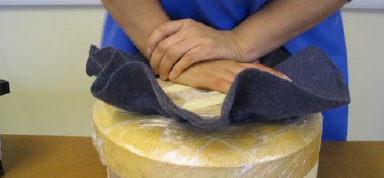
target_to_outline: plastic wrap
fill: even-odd
[[[173,119],[155,115],[151,116],[145,116],[127,112],[106,104],[98,100],[94,106],[92,123],[93,135],[93,141],[102,161],[108,168],[110,177],[127,177],[131,178],[142,177],[154,178],[193,177],[205,178],[270,177],[316,177],[319,151],[321,139],[322,116],[318,114],[282,121],[267,121],[232,125],[227,129],[215,132],[210,132],[197,128],[186,122],[180,122]],[[183,108],[205,116],[214,116],[220,114],[221,104],[226,96],[220,92],[199,90],[167,82],[159,81],[163,89],[177,105]]]

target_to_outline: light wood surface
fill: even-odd
[[[353,142],[328,142],[330,141],[322,143],[320,154],[320,161],[319,168],[318,177],[323,178],[384,178],[384,142],[357,141]]]

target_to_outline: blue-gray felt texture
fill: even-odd
[[[185,120],[198,127],[210,130],[219,130],[227,127],[232,123],[238,123],[249,119],[256,120],[279,120],[316,113],[350,103],[350,99],[348,87],[343,81],[340,73],[327,54],[317,47],[307,47],[300,52],[289,57],[282,55],[282,50],[277,50],[268,55],[281,63],[271,65],[274,69],[283,73],[292,78],[292,83],[267,73],[254,69],[245,69],[237,75],[222,105],[221,115],[213,119],[208,119],[186,110],[180,108],[174,104],[157,83],[156,77],[152,72],[147,61],[142,54],[129,54],[117,49],[110,47],[99,49],[95,46],[91,46],[87,63],[86,71],[89,76],[97,76],[91,87],[92,94],[97,98],[116,107],[129,111],[145,115],[151,115],[156,114],[180,120]]]

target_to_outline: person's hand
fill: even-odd
[[[182,20],[179,20],[167,22],[161,25],[153,31],[148,40],[147,47],[148,45],[147,54],[150,58],[150,64],[153,72],[160,75],[160,77],[164,80],[169,77],[171,79],[176,77],[182,73],[185,69],[198,62],[206,60],[210,60],[221,59],[242,62],[242,51],[235,37],[231,31],[220,31],[190,19],[186,19]]]
[[[289,81],[292,81],[285,75],[268,67],[255,63],[240,63],[232,61],[226,60],[215,60],[213,61],[204,61],[193,65],[187,69],[177,77],[170,80],[176,83],[185,85],[197,88],[216,90],[224,93],[228,92],[237,74],[243,70],[249,68],[254,68],[271,74]]]

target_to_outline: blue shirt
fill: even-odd
[[[171,20],[190,18],[220,30],[228,30],[232,29],[248,17],[260,9],[269,0],[160,0],[162,6],[165,11]],[[329,54],[335,64],[340,70],[343,76],[345,82],[348,82],[347,57],[343,26],[340,11],[338,11],[314,27],[294,38],[283,46],[292,54],[297,52],[308,46],[315,46],[319,47]],[[323,113],[324,118],[323,135],[323,140],[346,140],[347,135],[348,115],[348,106],[343,106]],[[138,52],[136,48],[129,38],[109,14],[107,14],[102,43],[102,47],[111,46],[121,49],[127,52],[134,53]]]

